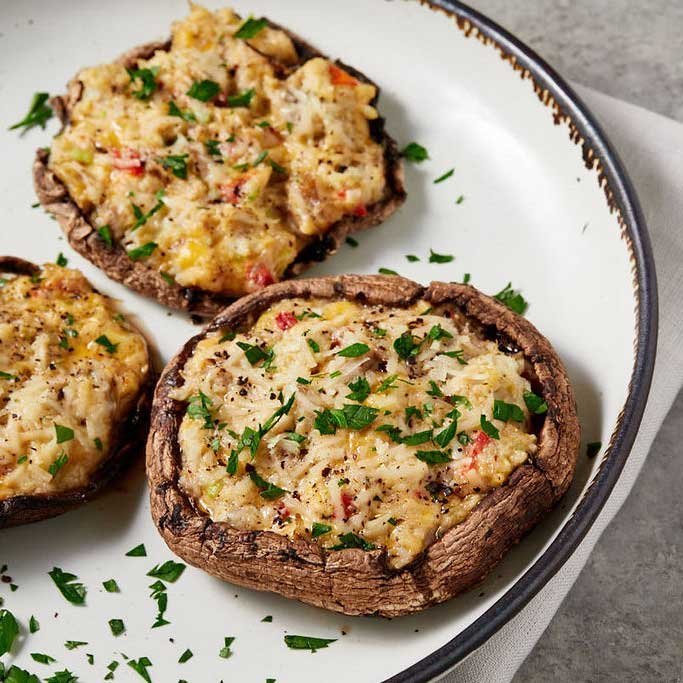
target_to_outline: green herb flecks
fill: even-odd
[[[132,231],[136,230],[143,225],[164,206],[163,196],[164,198],[164,190],[160,189],[155,193],[156,203],[146,214],[137,204],[131,202],[131,205],[136,221],[133,226]],[[109,242],[108,246],[111,247],[111,234],[109,231]],[[99,229],[101,230],[105,227],[109,230],[109,226],[102,226],[104,227]]]
[[[346,398],[360,403],[364,402],[371,392],[368,381],[363,377],[359,377],[347,386],[352,390],[350,394],[346,395]]]
[[[596,442],[592,442],[587,444],[586,451],[586,456],[589,458],[594,458],[598,454],[602,447],[602,443],[600,441]]]
[[[126,70],[130,78],[131,84],[136,85],[136,81],[139,81],[139,90],[134,90],[130,93],[135,97],[141,100],[148,100],[157,88],[157,83],[155,78],[159,70],[157,66],[152,68],[133,69],[127,68]]]
[[[152,241],[144,244],[136,248],[129,250],[127,253],[130,259],[134,261],[137,261],[148,257],[155,251],[158,246],[158,244]]]
[[[483,432],[488,436],[493,439],[500,440],[500,435],[499,430],[490,422],[487,419],[484,415],[481,415],[480,420],[480,425]]]
[[[203,429],[212,429],[214,425],[211,411],[213,404],[212,400],[200,390],[198,394],[194,395],[189,398],[186,413],[191,419],[198,419],[204,421]]]
[[[125,554],[128,557],[147,557],[146,549],[143,543],[133,548]]]
[[[169,116],[173,116],[184,120],[188,122],[196,122],[196,118],[194,114],[190,111],[183,111],[177,106],[175,102],[171,100],[169,103],[168,114]]]
[[[508,283],[503,290],[497,293],[494,297],[514,312],[521,315],[525,313],[528,307],[528,303],[520,293],[512,288],[511,283]]]
[[[226,659],[232,655],[231,647],[234,641],[235,641],[235,637],[224,637],[224,645],[219,652],[219,657]]]
[[[440,183],[451,177],[454,173],[454,168],[452,168],[446,172],[433,181],[435,185],[436,184]]]
[[[147,669],[152,666],[152,662],[146,657],[141,657],[137,660],[132,660],[128,661],[128,665],[135,671],[148,683],[152,683],[150,675]]]
[[[229,96],[227,98],[227,103],[229,107],[236,108],[249,108],[252,100],[255,94],[255,90],[252,88],[238,94]]]
[[[523,394],[524,401],[529,411],[534,414],[543,414],[547,412],[548,406],[541,396],[538,395],[531,391],[525,391]]]
[[[106,224],[97,229],[97,232],[100,238],[108,249],[113,248],[113,239],[110,226]]]
[[[328,533],[332,530],[332,526],[327,524],[315,522],[312,526],[311,532],[313,540]]]
[[[27,115],[20,121],[9,128],[9,130],[14,130],[19,128],[23,128],[22,134],[28,130],[36,126],[40,126],[42,130],[46,128],[46,123],[53,115],[53,109],[46,103],[49,99],[49,93],[43,92],[34,93]]]
[[[259,475],[255,469],[251,469],[249,472],[249,476],[252,482],[259,488],[261,497],[267,500],[276,500],[289,492],[266,480]]]
[[[168,155],[164,157],[160,157],[159,161],[164,169],[171,171],[174,176],[180,179],[187,179],[187,164],[188,154],[182,154],[178,155]]]
[[[110,579],[103,582],[102,584],[106,591],[110,593],[119,593],[120,589],[117,583],[114,579]]]
[[[314,421],[314,428],[318,430],[321,434],[335,434],[338,428],[342,428],[356,430],[361,430],[370,425],[377,417],[379,410],[375,408],[353,404],[346,404],[340,409],[326,409],[322,411],[316,411],[316,417]]]
[[[451,457],[448,453],[438,450],[430,450],[428,451],[418,450],[415,455],[420,460],[430,465],[441,464],[446,463],[451,461]]]
[[[11,649],[19,630],[18,624],[13,614],[9,611],[5,609],[0,609],[0,656],[10,652]]]
[[[233,35],[236,38],[246,40],[253,38],[263,30],[268,24],[267,20],[263,18],[255,19],[253,17],[249,17]]]
[[[109,354],[113,354],[116,352],[119,345],[118,343],[112,343],[106,335],[101,335],[95,339],[95,343],[103,347]]]
[[[183,563],[179,563],[169,560],[160,565],[157,565],[147,573],[147,576],[165,581],[166,582],[174,583],[181,576],[187,566]]]
[[[57,444],[61,444],[69,441],[74,439],[74,432],[71,428],[61,425],[54,423],[56,442]]]
[[[78,576],[64,571],[58,567],[54,567],[48,574],[51,578],[65,599],[71,603],[76,605],[80,605],[84,604],[87,592],[86,588],[83,584],[78,582]]]
[[[350,532],[338,535],[339,543],[331,547],[331,550],[339,550],[353,548],[357,548],[366,551],[374,550],[376,546],[356,534]]]
[[[430,252],[429,261],[431,263],[436,263],[440,264],[453,262],[455,256],[448,254],[442,254],[435,252],[430,248]]]
[[[355,343],[350,345],[339,351],[336,355],[343,357],[352,358],[359,357],[365,354],[370,350],[369,346],[363,343]]]
[[[504,401],[496,399],[494,400],[493,417],[504,422],[512,421],[523,422],[525,418],[523,410],[515,404],[507,403]]]
[[[194,81],[192,85],[186,93],[189,96],[202,102],[206,102],[212,99],[218,95],[220,91],[220,86],[217,82],[207,79],[199,81]]]
[[[423,146],[415,142],[411,142],[404,147],[400,152],[401,156],[410,161],[416,163],[420,163],[430,158],[427,149]]]
[[[317,650],[327,648],[331,643],[336,642],[336,639],[328,639],[297,635],[285,635],[284,638],[285,643],[290,649],[305,650],[309,650],[314,653]]]
[[[67,463],[69,459],[66,453],[63,450],[49,466],[48,471],[54,479],[59,472]]]

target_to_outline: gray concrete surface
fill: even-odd
[[[549,627],[516,676],[515,683],[545,683],[551,680],[576,683],[599,681],[683,681],[683,506],[680,499],[683,482],[683,397],[681,393],[654,444],[645,468],[623,508],[603,535],[581,575]],[[470,4],[516,34],[567,78],[683,122],[683,0],[516,0],[470,0]]]

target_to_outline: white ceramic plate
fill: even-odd
[[[585,440],[611,444],[597,460],[580,457],[575,483],[562,506],[512,552],[483,585],[458,599],[418,615],[393,621],[346,617],[224,584],[191,567],[169,590],[168,627],[150,630],[155,614],[145,572],[171,556],[151,523],[141,465],[99,500],[54,520],[0,532],[0,564],[7,563],[18,591],[1,584],[0,594],[22,623],[22,637],[7,660],[43,675],[66,666],[84,681],[102,680],[111,659],[121,661],[115,681],[142,681],[120,656],[149,657],[153,682],[261,681],[274,677],[278,683],[333,681],[428,681],[450,667],[509,619],[560,567],[593,521],[620,472],[642,413],[654,361],[656,288],[648,239],[633,191],[604,135],[569,88],[537,56],[486,19],[462,6],[442,0],[456,15],[414,2],[235,0],[236,9],[282,23],[327,53],[359,68],[383,87],[379,107],[399,145],[416,139],[428,148],[431,159],[418,166],[407,164],[408,202],[387,224],[359,236],[360,248],[347,248],[310,273],[374,272],[386,266],[416,280],[460,280],[466,271],[480,289],[493,294],[511,281],[531,303],[527,315],[550,339],[566,363],[576,389]],[[185,1],[52,2],[3,0],[0,30],[0,120],[3,130],[22,116],[34,91],[60,92],[79,67],[110,60],[131,46],[168,35],[169,22],[187,12]],[[196,330],[186,316],[169,312],[114,283],[69,249],[55,222],[33,205],[31,166],[35,147],[49,145],[56,122],[45,132],[36,129],[23,137],[3,131],[0,179],[1,252],[51,262],[60,250],[102,291],[121,300],[123,308],[135,316],[163,362]],[[59,595],[46,573],[55,565],[77,574],[88,587],[87,607],[74,607]],[[288,650],[282,641],[285,632],[339,639],[316,654]],[[456,255],[451,264],[428,264],[429,248]],[[31,652],[45,652],[59,660],[51,668],[32,661]],[[236,636],[230,659],[218,658],[225,636]],[[126,635],[112,637],[107,621],[122,617]],[[148,558],[127,558],[123,553],[144,541]],[[122,593],[106,594],[100,582],[115,577]],[[70,652],[62,645],[66,639],[88,641],[89,645]],[[42,629],[30,636],[26,625],[34,614]],[[439,185],[432,181],[452,167],[454,175]],[[187,647],[195,654],[186,664],[176,662]],[[407,263],[408,252],[423,257],[420,263]],[[95,654],[95,665],[88,665],[85,652]]]

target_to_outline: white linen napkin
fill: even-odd
[[[658,278],[660,327],[656,365],[649,400],[636,441],[617,484],[596,521],[576,551],[556,575],[530,602],[521,612],[477,650],[441,680],[445,683],[482,683],[510,681],[548,625],[579,574],[603,531],[621,507],[639,474],[654,439],[677,394],[683,385],[683,175],[683,125],[669,119],[578,85],[577,91],[598,119],[617,150],[632,180],[643,207],[653,246]]]

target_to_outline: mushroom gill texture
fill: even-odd
[[[351,615],[374,614],[390,617],[411,613],[446,600],[480,582],[514,544],[543,517],[565,493],[573,477],[580,437],[573,391],[564,367],[552,347],[530,322],[470,286],[435,282],[426,287],[399,277],[348,275],[282,282],[243,298],[221,311],[200,334],[189,340],[164,370],[155,392],[147,451],[147,467],[153,520],[167,544],[179,557],[221,579],[255,589],[275,592],[319,607]],[[289,536],[267,530],[238,528],[224,521],[213,521],[202,504],[181,485],[182,455],[179,444],[179,432],[188,404],[175,398],[184,382],[184,371],[202,341],[226,330],[248,331],[264,312],[284,301],[296,299],[345,302],[404,309],[422,301],[441,310],[507,349],[521,352],[532,389],[547,403],[547,412],[529,418],[537,441],[532,455],[515,468],[503,484],[487,491],[464,519],[430,541],[416,559],[401,567],[390,566],[385,547],[333,549],[302,535]]]

